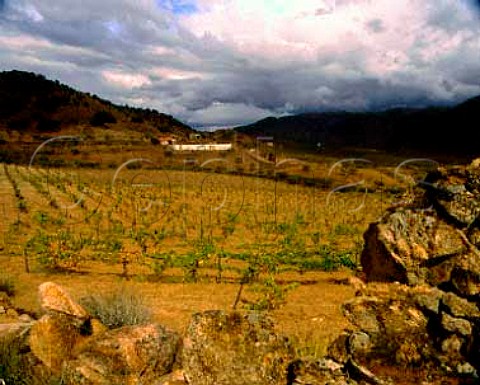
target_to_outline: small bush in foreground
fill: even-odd
[[[15,295],[15,284],[14,280],[11,276],[5,275],[0,275],[0,292],[4,292],[10,297]]]
[[[25,381],[25,361],[21,353],[21,346],[20,342],[12,338],[7,338],[0,340],[0,379],[4,380],[6,384],[28,384]]]
[[[147,323],[151,321],[151,314],[140,295],[136,293],[131,289],[123,287],[112,292],[105,294],[100,294],[90,295],[81,299],[81,303],[92,316],[99,319],[104,325],[111,329],[129,325],[138,325]]]

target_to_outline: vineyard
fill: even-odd
[[[325,186],[307,186],[268,179],[202,172],[156,169],[145,160],[141,166],[126,164],[115,170],[82,170],[42,168],[3,164],[0,173],[0,212],[3,217],[1,230],[4,251],[25,259],[25,269],[34,269],[39,266],[50,269],[81,269],[93,262],[122,265],[125,277],[134,272],[159,280],[182,272],[180,279],[187,281],[212,278],[217,281],[246,279],[246,275],[278,272],[279,268],[303,272],[316,269],[331,270],[340,266],[355,267],[362,244],[361,236],[367,224],[380,216],[382,208],[378,194],[366,194],[360,191],[334,194]]]
[[[35,311],[39,308],[33,293],[41,282],[52,280],[67,287],[78,296],[113,290],[120,285],[128,285],[143,296],[159,321],[179,330],[185,327],[192,313],[200,310],[229,308],[267,310],[272,312],[280,328],[297,341],[297,346],[310,354],[321,354],[327,343],[346,326],[338,305],[353,295],[353,288],[342,283],[358,267],[365,229],[391,205],[403,200],[412,181],[392,177],[393,168],[374,169],[368,165],[337,164],[334,159],[310,164],[310,178],[292,178],[305,170],[305,164],[292,162],[287,167],[276,170],[259,169],[257,176],[234,173],[227,169],[218,170],[223,161],[204,161],[205,167],[163,167],[144,159],[133,159],[116,168],[48,167],[8,164],[0,164],[0,271],[17,278],[19,288],[16,300],[19,307]],[[425,169],[413,167],[407,171],[418,176],[424,175]]]

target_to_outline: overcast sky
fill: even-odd
[[[0,0],[0,70],[20,69],[44,74],[51,79],[57,79],[82,91],[95,93],[116,103],[155,108],[196,126],[228,126],[252,122],[270,115],[277,116],[307,111],[384,109],[390,107],[455,103],[480,93],[480,1],[470,0],[162,0]]]

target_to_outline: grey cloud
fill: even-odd
[[[455,2],[453,7],[451,2],[447,2],[439,1],[435,2],[435,6],[430,8],[429,17],[426,23],[426,25],[435,27],[453,34],[464,29],[466,25],[472,25],[479,22],[478,14],[475,13],[472,4],[476,1],[467,0]],[[465,8],[470,8],[472,12],[463,12]]]
[[[179,25],[171,14],[155,8],[153,3],[122,0],[88,0],[80,2],[61,0],[25,0],[11,1],[0,0],[0,37],[14,34],[48,39],[53,45],[27,51],[11,47],[0,48],[1,69],[24,69],[42,73],[51,78],[58,79],[83,91],[91,92],[120,103],[130,103],[157,108],[194,124],[240,124],[269,114],[274,115],[309,111],[381,109],[393,106],[417,106],[458,101],[480,90],[480,42],[474,22],[475,14],[458,18],[449,16],[451,2],[442,2],[426,22],[433,28],[449,31],[463,31],[464,37],[459,47],[434,59],[423,59],[422,52],[429,43],[427,34],[408,52],[409,62],[403,68],[379,75],[367,70],[368,53],[362,51],[362,47],[325,51],[315,60],[306,61],[300,58],[291,58],[289,62],[244,54],[212,35],[197,37]],[[119,88],[108,84],[101,76],[103,70],[115,70],[149,76],[150,83],[137,88]],[[167,78],[153,71],[157,67],[197,73],[201,76],[184,79]],[[364,26],[372,35],[390,30],[383,20],[373,18]],[[344,69],[333,76],[329,69],[332,64],[339,64]],[[153,51],[156,46],[165,47],[165,52],[154,55]],[[354,0],[338,0],[337,7]]]
[[[382,20],[380,19],[373,19],[368,22],[367,25],[366,24],[368,30],[374,33],[380,33],[386,30]]]
[[[225,124],[230,124],[235,112],[234,104],[255,106],[264,111],[270,111],[272,116],[285,113],[286,106],[290,105],[289,112],[295,113],[308,111],[382,109],[392,106],[423,106],[445,101],[432,90],[432,79],[419,79],[407,72],[394,74],[388,79],[381,80],[372,76],[365,76],[358,67],[358,75],[355,79],[349,76],[333,78],[326,73],[323,66],[329,64],[330,60],[324,60],[317,65],[313,64],[308,68],[295,71],[290,68],[273,70],[269,73],[251,66],[244,67],[241,71],[221,73],[210,79],[191,79],[183,81],[169,81],[161,80],[143,89],[152,99],[159,98],[171,100],[185,108],[185,117],[190,121],[202,118],[202,123],[211,124],[215,118]],[[226,108],[220,111],[211,108],[214,101],[228,106],[229,113]],[[362,60],[354,55],[350,59],[354,68]],[[442,83],[448,94],[453,88],[446,83]],[[247,118],[239,114],[237,123],[241,123]],[[207,111],[210,115],[208,119],[205,115]],[[225,114],[231,119],[226,121]]]
[[[409,82],[402,86],[383,83],[374,78],[367,78],[354,80],[348,79],[330,79],[319,72],[313,72],[300,78],[290,77],[288,71],[278,71],[275,76],[263,78],[252,72],[247,76],[232,76],[226,77],[220,82],[216,79],[209,82],[205,81],[176,83],[169,89],[165,84],[149,87],[153,89],[162,90],[162,94],[169,98],[178,98],[178,102],[192,113],[209,109],[213,102],[217,102],[231,105],[236,103],[246,105],[252,105],[264,110],[268,110],[274,115],[283,114],[288,103],[293,106],[292,112],[300,112],[320,110],[337,110],[342,109],[357,110],[367,108],[380,109],[392,105],[405,104],[416,105],[420,103],[428,104],[429,98],[429,92],[419,87],[411,87]],[[375,89],[375,95],[371,94],[371,89]]]
[[[71,1],[53,0],[49,1],[20,1],[13,7],[9,7],[6,17],[11,26],[23,32],[36,36],[42,36],[58,44],[94,48],[117,55],[137,52],[147,45],[157,43],[161,41],[172,46],[175,40],[174,33],[169,27],[169,23],[166,17],[162,17],[159,13],[154,13],[149,10],[133,6],[131,2],[124,1],[120,2],[112,0],[75,2]],[[108,29],[108,22],[117,22],[120,28],[117,34]],[[29,15],[33,10],[43,17],[43,21],[33,21]]]
[[[195,125],[210,126],[233,126],[238,124],[239,119],[243,119],[247,122],[253,122],[272,115],[272,111],[267,110],[263,110],[251,105],[239,104],[219,104],[215,103],[205,109],[194,111],[188,116],[187,121]]]

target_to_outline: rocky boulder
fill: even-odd
[[[61,314],[82,320],[90,318],[89,314],[84,308],[74,301],[68,293],[60,286],[52,282],[45,282],[39,286],[39,296],[42,308],[46,312],[52,314]]]
[[[203,385],[274,385],[287,383],[287,369],[294,356],[293,350],[287,339],[275,333],[272,321],[264,314],[256,312],[239,312],[210,311],[194,315],[184,338],[182,362],[188,384]]]
[[[477,378],[476,370],[480,345],[477,335],[480,322],[478,307],[453,293],[449,293],[427,286],[413,287],[397,284],[379,286],[370,285],[365,293],[343,304],[344,315],[357,328],[340,336],[328,349],[328,356],[345,364],[348,370],[349,362],[358,362],[367,367],[378,366],[395,366],[399,371],[414,367],[430,376],[442,377],[448,375],[465,376],[466,368],[471,368],[469,375],[471,379]]]
[[[443,218],[453,225],[460,228],[472,225],[480,214],[479,187],[480,187],[479,180],[480,170],[475,161],[467,167],[452,167],[449,169],[441,168],[426,177],[426,181],[423,185],[426,191],[426,196],[428,200],[439,214]]]
[[[167,374],[172,370],[181,342],[180,335],[160,325],[153,324],[130,326],[109,330],[96,319],[92,319],[85,309],[75,302],[63,288],[50,282],[41,285],[39,289],[40,302],[46,314],[32,326],[29,338],[29,347],[36,358],[51,371],[62,376],[69,385],[85,384],[94,385],[139,384],[154,384],[156,380]],[[173,376],[167,383],[175,384]]]
[[[361,258],[362,269],[369,285],[362,290],[362,295],[344,304],[344,314],[357,329],[339,337],[329,349],[329,354],[338,360],[347,360],[352,357],[368,366],[380,361],[385,365],[392,362],[399,368],[417,367],[430,374],[463,376],[471,379],[478,379],[477,372],[480,368],[480,331],[480,252],[478,248],[480,244],[480,159],[465,167],[440,168],[431,173],[419,184],[424,194],[411,201],[408,205],[392,208],[378,221],[371,224],[364,235],[365,243]],[[371,284],[374,282],[386,282],[386,284]]]
[[[34,320],[31,316],[25,313],[21,310],[16,308],[15,307],[10,296],[5,292],[0,291],[0,325],[4,324],[15,323],[19,322],[20,323],[30,323]]]
[[[109,330],[97,320],[89,318],[64,290],[53,287],[41,291],[41,297],[47,293],[60,293],[55,301],[41,299],[48,313],[32,325],[25,351],[34,373],[42,373],[45,368],[70,385],[114,385],[118,384],[185,385],[302,385],[346,385],[369,384],[380,385],[389,383],[369,369],[370,365],[393,360],[403,368],[415,366],[424,369],[434,365],[442,365],[457,374],[475,378],[480,344],[477,337],[479,310],[473,303],[452,293],[429,287],[410,288],[399,284],[379,286],[358,284],[361,294],[344,305],[345,315],[358,330],[342,334],[330,347],[328,358],[297,357],[288,339],[276,333],[272,320],[263,312],[208,311],[194,315],[183,339],[176,333],[158,324],[130,326]],[[9,328],[0,329],[0,333],[26,335],[29,325],[12,324]]]
[[[151,324],[142,326],[128,326],[109,331],[83,345],[71,360],[64,365],[64,375],[71,384],[109,385],[124,384],[154,384],[157,379],[171,371],[174,364],[181,340],[178,334],[159,325]],[[175,377],[171,377],[169,381],[174,384]],[[169,383],[165,380],[164,384]]]
[[[349,374],[346,370],[344,365],[342,365],[335,361],[327,358],[322,358],[320,359],[300,359],[296,360],[290,364],[288,372],[288,381],[287,385],[301,385],[305,384],[314,385],[355,385],[358,383],[350,378]]]
[[[370,225],[364,236],[365,244],[361,257],[362,267],[368,281],[398,282],[411,285],[420,285],[425,284],[437,286],[450,281],[452,269],[467,250],[461,235],[452,227],[436,216],[434,212],[421,209],[401,208],[384,216],[381,220]]]
[[[2,316],[6,315],[7,311],[12,308],[13,308],[10,298],[7,294],[7,293],[0,291],[0,316]]]
[[[80,341],[88,335],[90,328],[90,316],[81,306],[74,301],[71,297],[63,288],[56,284],[51,282],[47,282],[39,285],[39,299],[42,307],[46,314],[37,322],[33,326],[29,338],[29,343],[32,353],[47,367],[55,373],[61,373],[63,362],[69,359],[73,356],[75,348]]]
[[[427,330],[429,318],[426,314],[436,307],[435,303],[425,308],[422,298],[430,294],[429,302],[435,302],[437,293],[430,293],[411,291],[399,284],[394,290],[378,291],[375,296],[368,295],[357,297],[343,305],[344,314],[351,323],[357,327],[359,331],[351,334],[346,342],[349,355],[361,361],[372,358],[378,359],[382,357],[391,362],[392,360],[401,365],[414,365],[425,362],[425,358],[431,356],[434,348]]]
[[[430,285],[453,291],[464,297],[470,297],[480,295],[480,252],[476,247],[480,242],[480,170],[476,160],[469,167],[440,168],[436,171],[431,173],[419,184],[424,190],[423,196],[406,207],[398,207],[391,210],[377,222],[371,224],[364,235],[365,245],[360,259],[367,281],[399,282],[410,285]]]
[[[61,373],[63,362],[73,357],[74,349],[81,337],[81,330],[65,316],[53,315],[46,315],[34,324],[30,332],[29,341],[29,345],[32,352],[39,361],[55,373]]]

